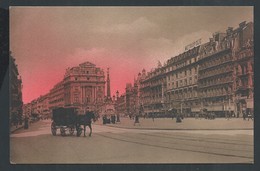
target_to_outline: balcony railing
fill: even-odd
[[[254,52],[253,49],[247,49],[245,50],[244,50],[240,52],[236,53],[236,60],[240,60],[245,58],[252,57],[254,56]]]
[[[224,68],[219,68],[215,70],[209,71],[204,73],[200,73],[198,78],[199,80],[210,77],[215,76],[226,73],[230,72],[234,72],[233,71],[232,67],[226,67]]]
[[[225,79],[215,80],[209,83],[201,83],[199,84],[199,88],[204,88],[208,87],[215,86],[223,84],[232,83],[233,81],[233,79],[231,78],[223,78]]]
[[[223,60],[220,59],[215,61],[217,62],[211,62],[200,66],[199,69],[199,70],[203,70],[217,66],[222,65],[224,64],[232,61],[232,56],[228,56],[230,57],[226,57],[226,59],[221,59]]]
[[[226,91],[228,92],[224,92],[218,93],[220,92],[216,93],[217,92],[213,93],[205,93],[207,94],[204,93],[199,96],[202,98],[212,98],[210,97],[214,98],[215,97],[226,96],[231,94],[231,92],[230,92]]]
[[[230,47],[224,47],[222,48],[218,48],[217,50],[209,52],[205,54],[200,54],[199,59],[200,60],[208,57],[216,54],[226,50],[230,49]]]

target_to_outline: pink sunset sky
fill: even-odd
[[[77,66],[81,63],[88,61],[95,64],[103,69],[110,68],[111,92],[113,96],[118,89],[121,95],[124,91],[127,82],[133,83],[134,78],[143,68],[149,71],[157,66],[158,61],[165,62],[170,58],[184,51],[185,46],[201,38],[202,42],[206,42],[212,34],[217,31],[224,31],[230,26],[236,28],[241,21],[253,21],[253,7],[11,7],[10,12],[10,49],[16,61],[23,83],[23,102],[27,103],[36,98],[47,93],[58,82],[62,80],[65,73],[65,69],[69,67]]]

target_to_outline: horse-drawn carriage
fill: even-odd
[[[86,127],[87,125],[90,129],[89,137],[92,133],[92,126],[91,128],[92,118],[95,122],[95,117],[94,112],[90,111],[88,111],[84,114],[80,115],[79,116],[77,108],[69,107],[71,108],[66,108],[60,107],[62,108],[53,109],[52,115],[52,119],[53,121],[51,125],[51,130],[53,135],[56,135],[57,131],[57,129],[60,129],[60,134],[63,136],[65,136],[67,131],[70,134],[68,135],[73,135],[76,129],[77,135],[78,136],[80,136],[82,132],[83,128],[81,128],[81,125],[85,126],[84,127],[84,135],[85,137]]]
[[[52,119],[53,121],[51,125],[51,129],[52,135],[54,135],[55,136],[57,132],[57,129],[60,129],[60,134],[63,136],[67,135],[66,134],[66,132],[69,132],[69,135],[73,135],[76,128],[77,134],[77,136],[80,136],[82,132],[82,129],[79,129],[78,125],[77,124],[77,108],[64,108],[60,107],[62,108],[53,109],[52,115]]]

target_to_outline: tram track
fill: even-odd
[[[181,140],[177,139],[177,142],[175,138],[174,141],[161,141],[159,136],[157,136],[146,134],[141,134],[152,138],[154,139],[150,139],[152,140],[156,140],[154,138],[158,138],[160,139],[155,141],[158,142],[168,144],[183,145],[193,147],[204,148],[208,148],[220,150],[236,151],[247,152],[253,152],[252,150],[246,149],[235,149],[219,147],[213,146],[209,146],[212,144],[206,145],[208,146],[202,145],[198,145],[190,144],[194,142],[192,142],[184,140]],[[135,135],[136,136],[132,138],[147,140],[147,139],[140,137],[139,137]],[[129,136],[121,135],[120,136],[128,137]],[[199,142],[198,140],[197,142]],[[219,145],[221,145],[220,143]]]
[[[159,142],[159,144],[153,143],[151,141],[147,142],[147,139],[138,137],[139,138],[133,137],[131,137],[119,134],[114,134],[112,133],[113,136],[110,135],[112,134],[107,135],[105,134],[97,133],[97,135],[107,138],[112,139],[118,141],[130,143],[147,146],[152,147],[161,148],[165,149],[182,151],[198,153],[204,154],[221,156],[232,157],[242,158],[246,159],[253,160],[253,157],[249,156],[242,155],[238,154],[234,154],[226,153],[215,151],[209,151],[194,149],[182,148],[174,146],[172,145],[176,145],[175,143],[171,144],[172,146],[166,145],[162,143],[164,142]],[[180,145],[184,145],[186,144],[181,143],[183,144],[178,144]],[[169,145],[169,142],[165,143],[167,144],[168,143]],[[225,149],[223,150],[227,150],[229,149]],[[188,146],[184,146],[186,147]]]

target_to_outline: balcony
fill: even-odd
[[[225,68],[221,69],[223,68],[221,68],[217,70],[209,71],[204,73],[200,73],[198,79],[200,80],[211,77],[219,75],[224,74],[231,72],[233,72],[233,71],[232,67],[227,67]]]
[[[224,51],[229,50],[230,50],[230,47],[222,47],[224,48],[219,48],[218,50],[207,52],[209,53],[204,54],[200,54],[199,59],[200,60],[201,60],[210,56],[212,56]]]
[[[202,88],[200,89],[214,86],[216,86],[224,84],[232,83],[233,81],[233,79],[231,78],[225,78],[227,79],[222,79],[218,81],[216,80],[213,81],[209,83],[201,83],[199,84],[199,88]]]
[[[238,60],[242,60],[246,58],[253,57],[254,56],[254,52],[253,49],[248,49],[244,50],[236,54],[236,58],[234,59]]]
[[[250,89],[254,86],[246,85],[237,85],[235,90],[237,91],[241,91],[249,89]]]
[[[213,92],[215,93],[204,93],[199,97],[204,98],[212,98],[224,96],[227,96],[231,94],[231,92],[219,92],[221,93],[217,92],[219,93]]]
[[[202,70],[204,70],[214,67],[225,64],[231,62],[232,62],[233,58],[232,60],[232,56],[230,56],[226,58],[221,60],[220,59],[214,62],[211,62],[200,66],[199,68],[200,72]]]

